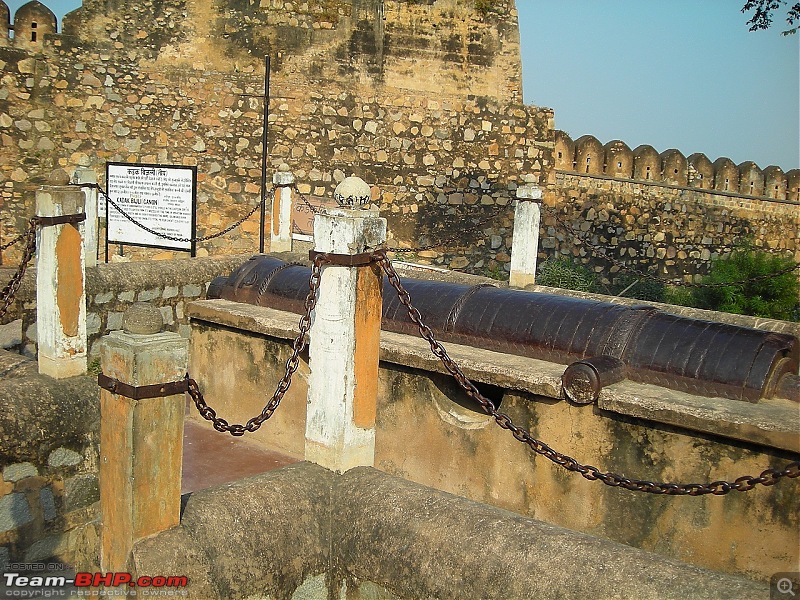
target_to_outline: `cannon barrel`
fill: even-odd
[[[485,283],[479,286],[405,278],[401,282],[437,339],[565,364],[581,362],[571,373],[584,373],[573,381],[584,389],[579,397],[596,399],[599,389],[624,377],[634,381],[650,383],[703,396],[716,396],[753,402],[776,395],[796,398],[800,344],[795,336],[674,315],[646,305],[627,306],[592,300],[496,287]],[[250,259],[229,276],[213,280],[207,297],[228,299],[302,314],[311,269],[261,254]],[[391,287],[384,281],[382,329],[415,335],[419,332]]]

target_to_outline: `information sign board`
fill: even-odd
[[[194,256],[195,244],[190,240],[195,237],[196,223],[196,191],[197,167],[124,163],[111,163],[106,164],[106,186],[109,199],[107,206],[107,241],[110,243],[190,251]],[[147,231],[124,216],[120,210],[152,231],[181,240],[171,240]],[[111,202],[117,205],[120,211],[114,207]]]

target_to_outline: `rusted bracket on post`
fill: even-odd
[[[189,382],[188,378],[174,382],[141,386],[135,386],[125,383],[100,373],[98,376],[98,384],[101,388],[111,392],[131,399],[138,400],[160,397],[164,397],[187,392],[189,388]]]
[[[309,259],[314,263],[321,255],[324,259],[324,264],[331,265],[353,267],[366,266],[381,260],[383,255],[381,250],[353,255],[328,253],[311,250],[309,252]]]
[[[53,226],[65,224],[77,224],[86,220],[86,213],[77,213],[77,214],[54,216],[38,216],[34,217],[34,221],[38,226],[43,227]]]

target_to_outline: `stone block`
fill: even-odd
[[[175,322],[173,310],[171,306],[165,306],[158,308],[162,316],[164,325],[170,326]]]
[[[183,295],[188,298],[192,298],[199,297],[202,293],[202,286],[193,284],[188,284],[183,286]]]
[[[81,454],[63,447],[61,447],[51,452],[48,458],[48,465],[55,468],[69,466],[75,466],[79,464],[84,460]]]
[[[158,288],[143,290],[139,292],[137,297],[137,301],[141,302],[145,302],[153,300],[162,296],[162,290]]]
[[[40,490],[39,494],[42,511],[45,521],[52,521],[57,517],[57,513],[54,496],[50,487],[45,487]]]
[[[172,298],[177,296],[179,292],[179,288],[176,286],[165,286],[162,296],[165,300],[166,299]]]
[[[114,292],[104,292],[95,296],[94,303],[97,304],[104,304],[110,302],[114,297]]]
[[[18,493],[13,493],[0,498],[0,533],[15,529],[33,521],[33,517],[24,494]]]
[[[65,511],[69,512],[83,508],[97,502],[100,498],[98,479],[96,475],[86,474],[82,474],[70,478],[65,481]]]
[[[135,297],[135,292],[131,290],[131,291],[120,292],[118,295],[118,300],[121,302],[129,303],[134,301]]]
[[[0,326],[0,348],[8,349],[20,345],[23,341],[22,331],[23,323],[21,318]]]
[[[102,325],[102,320],[99,314],[93,312],[89,312],[86,316],[86,331],[87,335],[93,335],[99,333],[101,329]]]
[[[120,312],[112,312],[108,314],[107,321],[107,329],[110,331],[115,331],[122,330],[123,326],[123,317],[124,313]]]
[[[33,477],[38,475],[38,470],[32,463],[28,462],[18,463],[7,466],[3,470],[3,479],[7,482],[15,482],[28,477]]]

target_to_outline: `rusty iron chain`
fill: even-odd
[[[29,221],[29,226],[26,232],[20,237],[26,240],[22,258],[14,274],[9,282],[0,292],[0,320],[5,316],[18,290],[29,264],[35,253],[36,247],[36,231],[37,217],[32,217]]]
[[[435,339],[433,331],[424,323],[421,313],[413,306],[409,292],[404,288],[396,271],[384,251],[378,251],[376,256],[390,283],[397,293],[400,301],[406,308],[410,319],[418,328],[420,334],[429,344],[433,353],[471,399],[478,403],[484,412],[491,416],[500,427],[507,430],[519,441],[527,445],[535,452],[567,470],[579,473],[589,481],[599,480],[608,486],[654,494],[699,496],[708,494],[724,495],[732,491],[749,491],[758,485],[769,486],[776,484],[781,478],[796,478],[800,476],[800,461],[789,462],[782,470],[766,469],[758,476],[745,475],[732,481],[717,481],[706,483],[666,483],[628,478],[612,472],[603,472],[594,466],[581,464],[576,459],[555,450],[535,437],[525,429],[514,424],[509,415],[497,411],[493,403],[481,394],[475,386],[464,374],[442,345]]]
[[[241,436],[248,432],[253,432],[259,429],[264,422],[271,418],[291,384],[293,374],[297,371],[300,361],[300,355],[307,345],[306,337],[311,326],[311,314],[317,304],[317,292],[319,288],[323,264],[329,262],[326,253],[315,256],[309,281],[309,291],[304,304],[305,311],[299,322],[299,332],[292,345],[293,350],[291,356],[286,361],[284,374],[278,384],[274,393],[259,415],[248,420],[245,425],[237,424],[229,424],[224,418],[218,417],[216,411],[207,404],[195,380],[186,375],[188,383],[188,392],[199,412],[202,417],[211,422],[215,430],[229,433],[233,436]]]
[[[114,209],[135,226],[159,238],[175,242],[192,243],[207,241],[224,235],[235,229],[250,218],[261,206],[260,202],[253,207],[246,215],[234,223],[219,232],[205,236],[188,238],[173,236],[159,232],[143,224],[132,217],[128,214],[114,201],[110,197],[99,184],[69,184],[85,187],[96,187]],[[275,190],[268,190],[268,194],[273,194]]]
[[[611,263],[623,271],[644,279],[669,285],[691,288],[706,288],[710,289],[744,285],[774,278],[800,269],[800,263],[785,268],[775,272],[735,282],[698,283],[692,282],[668,280],[627,265],[624,261],[610,255],[603,249],[593,245],[576,229],[563,219],[556,208],[541,204],[545,211],[550,212],[558,223],[571,234],[578,244],[582,245],[592,254]]]
[[[312,205],[307,196],[300,191],[298,186],[295,182],[292,187],[295,190],[302,201],[311,212],[311,213],[315,215],[320,213],[321,211],[320,207],[316,207]]]
[[[4,251],[23,240],[27,238],[28,232],[26,231],[4,244],[0,245],[0,252]]]

